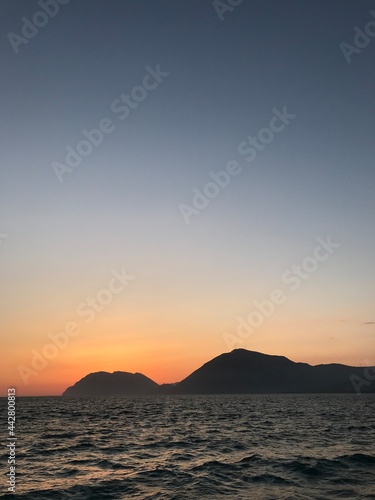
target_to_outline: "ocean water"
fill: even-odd
[[[320,499],[375,498],[375,395],[233,395],[227,396],[171,396],[95,399],[17,398],[17,463],[16,494],[6,494],[6,480],[2,481],[0,497],[18,499],[206,499]],[[8,463],[5,445],[1,449],[1,465]],[[5,424],[5,400],[1,399],[3,420]],[[2,467],[4,479],[8,469]]]

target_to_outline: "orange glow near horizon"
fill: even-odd
[[[16,387],[18,396],[61,395],[64,390],[91,372],[102,371],[122,371],[142,373],[159,384],[178,382],[215,356],[238,347],[274,355],[283,355],[294,361],[305,362],[310,364],[341,363],[354,366],[375,365],[375,353],[371,336],[360,347],[354,339],[347,339],[344,347],[339,341],[350,329],[350,325],[343,325],[337,322],[322,321],[308,322],[309,329],[303,320],[285,318],[272,318],[261,327],[255,330],[251,337],[230,348],[226,346],[221,334],[206,330],[204,340],[197,325],[186,325],[178,337],[170,333],[159,336],[159,341],[152,340],[154,332],[133,334],[127,336],[119,333],[122,329],[114,329],[111,335],[106,335],[105,340],[97,329],[106,326],[100,320],[89,336],[83,333],[72,339],[64,350],[58,351],[58,355],[49,361],[45,368],[29,376],[27,385],[24,384],[17,370],[19,363],[31,368],[31,349],[41,352],[44,345],[41,337],[37,345],[32,337],[21,347],[17,347],[18,357],[8,357],[1,369],[2,395],[6,394],[7,387]],[[13,350],[17,346],[13,343]]]
[[[341,363],[354,366],[375,365],[374,325],[361,322],[359,313],[354,309],[328,311],[327,302],[321,298],[320,284],[312,282],[297,294],[290,294],[285,302],[276,308],[273,314],[244,338],[238,335],[239,316],[245,321],[254,308],[251,304],[256,300],[265,300],[266,291],[261,299],[255,288],[242,291],[235,300],[224,285],[216,287],[215,292],[202,288],[196,293],[195,286],[177,293],[170,283],[165,285],[164,294],[158,294],[158,285],[152,282],[152,293],[142,295],[135,281],[90,323],[76,313],[76,305],[85,296],[81,289],[72,291],[73,297],[65,305],[66,313],[58,309],[61,293],[58,298],[50,297],[51,309],[44,315],[38,294],[32,298],[35,310],[29,305],[19,317],[11,309],[4,314],[5,333],[2,342],[7,355],[0,369],[1,394],[5,394],[7,387],[17,387],[19,395],[58,395],[90,372],[105,371],[140,372],[160,384],[178,382],[212,358],[238,347],[273,355],[283,355],[294,361],[316,364],[325,363]],[[42,353],[51,342],[50,334],[66,336],[73,321],[77,326],[66,345],[56,351],[41,369],[31,367],[35,352]],[[233,335],[236,339],[230,346],[223,337],[224,332]],[[20,375],[20,364],[26,369],[26,384]],[[353,320],[340,321],[350,314]]]
[[[374,261],[375,236],[374,101],[371,74],[375,43],[344,50],[346,42],[371,36],[354,32],[362,27],[375,39],[370,1],[337,2],[337,8],[326,2],[291,2],[289,10],[280,2],[223,2],[219,10],[216,2],[162,2],[118,1],[77,2],[49,16],[45,13],[69,2],[61,0],[3,1],[2,20],[8,39],[2,38],[2,105],[0,213],[0,301],[2,362],[0,368],[0,394],[6,394],[7,387],[17,387],[19,395],[57,395],[89,373],[101,371],[139,372],[159,383],[177,383],[208,361],[237,347],[308,363],[375,364]],[[42,33],[24,38],[13,33],[38,30]],[[41,17],[55,17],[44,29]]]

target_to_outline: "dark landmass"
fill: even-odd
[[[132,374],[132,373],[116,371],[112,373],[104,372],[98,372],[89,374],[72,386],[66,389],[62,396],[69,397],[113,396],[126,395],[146,395],[157,394],[160,390],[160,386],[149,378],[142,374],[138,373]]]
[[[364,378],[364,369],[337,364],[312,366],[305,363],[296,363],[282,356],[275,356],[267,355],[242,349],[238,349],[226,354],[222,354],[205,364],[178,384],[176,388],[177,392],[186,393],[238,393],[320,393],[355,392],[351,377],[355,375]],[[375,392],[374,383],[371,392]],[[366,385],[363,389],[370,387]]]
[[[147,377],[139,373],[115,372],[111,374],[106,372],[97,372],[88,375],[69,388],[62,395],[66,397],[79,397],[102,396],[167,394],[215,394],[280,393],[375,393],[375,366],[367,370],[363,367],[354,367],[338,364],[332,364],[312,366],[305,363],[296,363],[282,356],[276,356],[268,355],[243,349],[236,349],[231,352],[220,355],[205,364],[179,383],[158,385]]]

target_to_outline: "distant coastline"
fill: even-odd
[[[112,373],[104,372],[97,372],[89,374],[64,391],[62,397],[93,397],[145,395],[203,394],[256,394],[269,393],[273,394],[288,393],[375,393],[375,367],[355,367],[339,364],[329,364],[313,366],[305,363],[294,362],[285,357],[270,355],[242,349],[236,349],[228,353],[221,354],[209,361],[180,382],[173,384],[158,384],[143,374],[118,371]]]

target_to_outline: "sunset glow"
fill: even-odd
[[[19,395],[57,395],[88,373],[99,371],[141,372],[159,383],[177,382],[215,356],[239,347],[310,363],[375,364],[374,265],[374,105],[372,83],[374,42],[352,54],[350,64],[339,43],[354,36],[353,25],[364,26],[373,18],[369,2],[340,5],[335,9],[295,2],[290,12],[277,2],[262,7],[248,2],[219,14],[210,2],[151,2],[114,2],[113,9],[100,2],[70,2],[26,43],[17,45],[4,35],[3,60],[6,76],[1,82],[2,114],[7,123],[0,137],[2,159],[0,232],[2,345],[1,392],[16,386]],[[9,2],[4,2],[8,32],[22,32],[22,16],[33,19],[36,2],[22,2],[22,14]],[[241,326],[250,319],[258,325]]]

